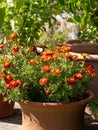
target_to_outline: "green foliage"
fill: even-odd
[[[98,101],[91,100],[90,102],[89,100],[89,104],[88,104],[93,114],[97,114],[98,116]]]
[[[2,11],[0,17],[1,19],[3,16],[2,22],[1,20],[2,24],[1,28],[5,36],[9,36],[8,35],[13,32],[15,33],[18,33],[19,37],[19,40],[22,45],[30,45],[34,42],[35,44],[37,39],[38,40],[40,37],[40,30],[45,31],[45,26],[44,28],[45,23],[48,23],[51,28],[52,24],[52,20],[55,20],[54,15],[59,14],[62,12],[62,6],[59,4],[55,3],[55,1],[51,0],[44,0],[46,1],[40,0],[11,0],[12,2],[7,3],[7,0],[5,0],[4,4],[6,5],[5,8],[5,10],[1,9],[3,10],[3,14]],[[1,4],[3,4],[2,2]]]
[[[69,20],[76,23],[79,23],[80,26],[81,36],[82,39],[87,38],[96,38],[96,37],[98,34],[98,0],[93,0],[95,1],[91,0],[66,0],[68,1],[64,0],[57,0],[61,3],[63,3],[62,5],[64,8],[64,10],[72,14],[74,16],[70,19]]]

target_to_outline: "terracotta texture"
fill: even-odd
[[[0,118],[4,118],[9,116],[13,114],[14,110],[14,102],[12,102],[9,104],[8,102],[4,102],[3,100],[3,96],[1,94],[0,96]]]
[[[19,103],[21,107],[22,113],[22,125],[20,130],[81,130],[83,128],[84,124],[84,112],[86,105],[91,98],[93,97],[93,93],[91,92],[89,92],[89,97],[86,99],[82,100],[78,102],[66,103],[67,104],[61,103],[47,103],[35,102],[31,102],[27,101]]]
[[[66,42],[65,41],[65,45],[68,45],[72,47],[72,51],[74,52],[81,53],[86,52],[84,53],[94,54],[98,54],[98,43],[92,43],[94,44],[90,43],[89,43],[88,39],[87,41],[82,41],[82,42],[78,40],[71,40]]]

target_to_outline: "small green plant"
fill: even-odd
[[[89,100],[89,104],[88,104],[93,114],[94,114],[98,115],[98,101],[91,100],[90,102]]]

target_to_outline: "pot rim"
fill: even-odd
[[[50,107],[48,106],[53,107],[60,107],[64,106],[64,105],[68,107],[73,106],[80,105],[84,103],[84,104],[87,103],[88,103],[88,101],[94,97],[94,95],[92,91],[90,90],[88,90],[87,93],[89,96],[85,99],[83,99],[79,101],[71,102],[65,103],[61,103],[47,102],[35,102],[26,100],[22,102],[19,102],[20,106],[23,105],[27,105],[25,104],[29,105],[32,104],[33,106],[40,107],[44,107],[42,106],[46,107]]]

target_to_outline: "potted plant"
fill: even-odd
[[[20,104],[22,112],[22,125],[21,130],[29,130],[33,129],[42,130],[46,129],[49,130],[60,130],[64,128],[68,130],[77,130],[83,128],[84,112],[85,107],[89,100],[93,97],[92,93],[88,91],[89,89],[89,84],[92,79],[97,77],[91,64],[85,64],[85,54],[83,60],[79,62],[77,55],[70,54],[71,48],[67,46],[58,46],[54,48],[47,48],[43,51],[41,53],[37,53],[37,46],[33,45],[29,47],[27,46],[23,46],[19,45],[18,37],[19,36],[15,33],[9,35],[9,37],[6,42],[7,43],[2,44],[2,55],[0,63],[1,80],[3,85],[2,86],[5,91],[5,95],[4,99],[11,101],[16,101]]]
[[[40,36],[40,32],[45,31],[45,23],[49,23],[49,27],[54,19],[54,17],[53,15],[60,13],[62,9],[62,5],[61,7],[59,3],[59,5],[51,0],[51,1],[36,0],[35,1],[29,0],[3,0],[5,1],[0,0],[0,57],[2,57],[2,49],[4,44],[10,33],[15,32],[13,33],[18,33],[19,37],[18,39],[18,43],[25,46],[29,46],[33,44],[31,43],[36,43]],[[9,110],[9,109],[3,105],[1,112],[4,110],[4,111]],[[0,86],[2,87],[3,86],[3,82],[0,82]],[[1,92],[1,96],[4,96],[4,94],[2,90]],[[3,101],[1,97],[1,101],[3,104],[6,104],[6,102],[2,102]]]

